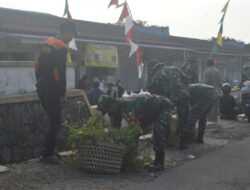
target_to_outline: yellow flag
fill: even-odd
[[[226,12],[227,8],[228,8],[229,2],[231,0],[228,0],[228,1],[224,7],[221,12]]]
[[[222,33],[220,32],[218,35],[217,40],[217,44],[222,47],[223,43]]]
[[[68,64],[71,64],[72,62],[72,61],[71,57],[70,52],[68,47],[68,51],[67,58]]]

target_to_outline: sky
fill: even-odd
[[[134,20],[142,20],[147,21],[149,25],[169,26],[171,35],[203,39],[209,39],[217,36],[219,29],[219,22],[222,16],[221,10],[228,0],[127,0],[131,10],[132,14]],[[116,9],[115,6],[108,9],[109,0],[68,0],[71,14],[74,19],[105,23],[115,23],[119,18],[122,8]],[[250,0],[231,0],[228,9],[224,24],[224,29],[223,36],[237,39],[245,42],[246,43],[250,43],[250,10]],[[65,0],[0,0],[0,7],[4,7],[9,8],[25,10],[40,12],[52,14],[58,16],[62,16],[64,10]],[[121,4],[125,0],[120,0]]]

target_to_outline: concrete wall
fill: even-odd
[[[45,138],[48,132],[48,118],[41,106],[36,94],[26,94],[24,95],[19,95],[0,97],[0,164],[19,162],[33,158],[38,157],[44,149]],[[85,119],[85,120],[90,116],[92,111],[88,101],[83,91],[78,90],[75,90],[67,92],[68,102],[66,109],[63,110],[63,121],[74,122],[79,122]],[[68,132],[67,128],[61,127],[57,140],[57,150],[60,151],[65,150],[71,147],[70,143],[67,140]]]
[[[34,63],[32,62],[0,62],[0,96],[4,95],[17,94],[23,94],[28,93],[35,92],[36,89],[35,84],[36,82],[34,70]],[[67,89],[71,89],[75,88],[75,67],[71,66],[67,68]]]

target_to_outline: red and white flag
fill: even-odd
[[[132,40],[129,42],[131,48],[129,56],[130,57],[137,51],[138,47],[137,43],[136,45]]]
[[[129,13],[126,2],[123,7],[123,9],[119,19],[119,21],[123,21],[123,19],[125,19],[128,15],[129,17]]]
[[[128,44],[130,40],[131,42],[133,34],[134,26],[133,20],[131,18],[129,14],[125,19],[125,29],[126,41]]]
[[[140,50],[141,49],[137,48],[136,55],[137,64],[138,74],[139,78],[141,79],[143,71],[143,67],[144,65],[141,60],[141,55]]]
[[[119,1],[117,0],[111,0],[110,4],[109,4],[108,8],[110,8],[110,6],[115,5],[116,5],[116,8],[118,8],[124,5],[126,3],[119,4]]]
[[[110,4],[109,4],[108,8],[113,5],[114,5],[118,6],[118,0],[111,0]]]
[[[129,56],[130,57],[134,54],[136,53],[136,57],[138,72],[139,78],[143,77],[142,76],[143,68],[143,64],[141,60],[141,55],[140,51],[139,46],[132,41],[134,27],[134,23],[129,13],[129,12],[126,2],[123,7],[123,9],[119,19],[119,21],[123,21],[121,20],[125,19],[125,28],[126,42],[130,44],[130,48],[131,48]]]

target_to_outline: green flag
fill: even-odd
[[[65,0],[65,7],[63,16],[67,15],[68,11],[69,11],[68,0]]]

